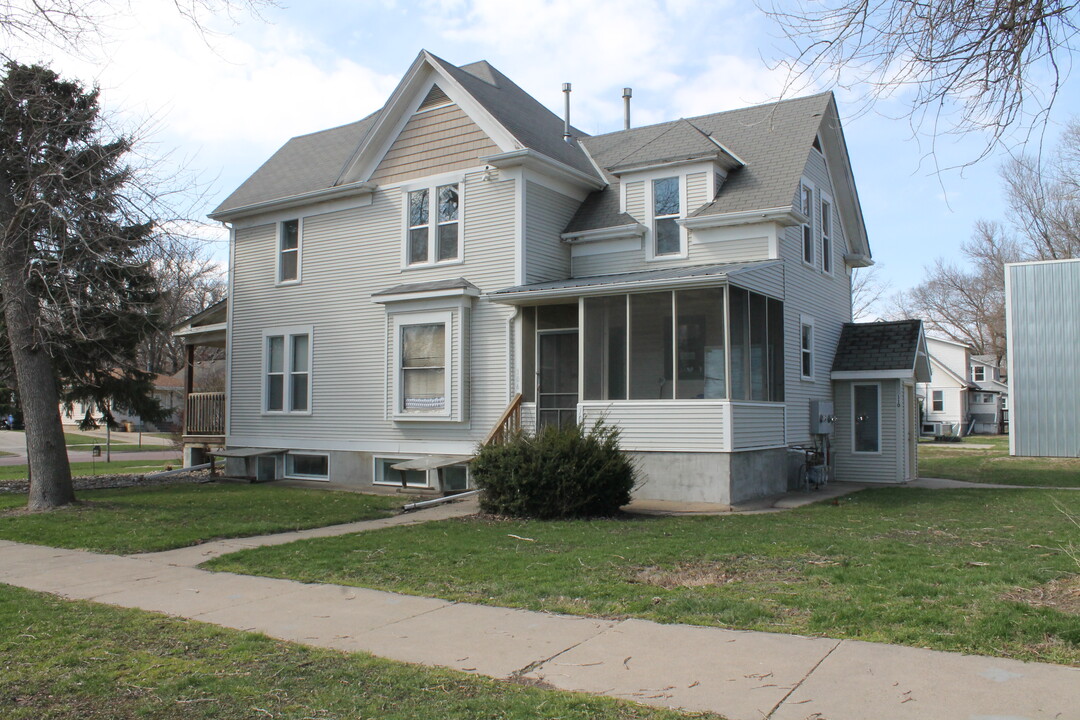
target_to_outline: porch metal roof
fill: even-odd
[[[662,289],[673,286],[722,284],[729,277],[779,263],[779,259],[752,262],[673,267],[655,270],[583,277],[510,287],[488,293],[488,297],[496,302],[515,304],[535,299],[569,297],[594,294],[606,294],[616,291],[627,291],[639,289]]]

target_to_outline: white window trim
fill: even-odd
[[[931,396],[930,400],[931,408],[930,412],[938,413],[945,412],[945,399],[943,390],[931,390]],[[939,409],[933,408],[937,401],[934,395],[941,394],[941,408]]]
[[[401,264],[402,270],[410,270],[464,264],[465,254],[464,232],[466,207],[465,194],[465,176],[460,174],[431,177],[414,183],[400,185],[402,209],[402,225]],[[458,253],[456,258],[441,261],[437,260],[438,228],[438,215],[437,206],[433,205],[437,196],[438,188],[454,184],[458,186]],[[427,189],[429,206],[428,219],[428,262],[409,263],[409,193]]]
[[[330,452],[308,451],[288,451],[283,461],[283,477],[287,479],[313,480],[329,482],[330,478]],[[319,475],[313,475],[298,473],[289,474],[289,457],[293,456],[321,456],[327,458],[327,473],[325,476]]]
[[[275,279],[275,285],[280,286],[296,285],[301,283],[302,279],[303,239],[303,230],[304,222],[302,217],[292,217],[283,219],[277,222],[276,227]],[[285,223],[293,220],[297,221],[297,246],[296,250],[297,256],[297,275],[295,279],[282,279],[281,275],[282,269],[281,261],[283,250],[282,246],[284,237],[283,228]]]
[[[400,475],[396,480],[389,480],[384,477],[380,477],[379,469],[382,463],[388,461],[394,463],[404,462],[415,459],[415,457],[385,456],[373,456],[372,460],[373,464],[372,469],[372,484],[378,486],[392,486],[401,487]],[[406,485],[406,487],[421,488],[431,488],[431,482],[430,471],[424,471],[425,483],[422,485]]]
[[[814,382],[816,377],[817,364],[816,359],[816,331],[814,318],[808,316],[800,315],[800,323],[799,342],[800,352],[798,357],[799,361],[800,377],[803,381]],[[810,346],[809,350],[810,360],[810,375],[803,374],[803,355],[806,351],[803,346],[803,330],[806,326],[810,328]]]
[[[313,325],[263,329],[261,341],[262,369],[260,385],[262,415],[278,416],[283,415],[296,416],[311,415],[314,402],[313,382],[314,374],[313,354],[314,342]],[[292,371],[291,337],[300,335],[308,335],[308,406],[306,410],[292,410],[290,406],[291,396],[289,379]],[[267,344],[269,337],[284,337],[284,355],[283,410],[268,410],[268,393],[267,382],[269,354]]]
[[[800,225],[799,246],[799,253],[802,263],[809,267],[817,268],[817,253],[815,231],[815,199],[817,195],[814,185],[804,178],[800,181],[799,194],[800,209],[808,220]],[[810,237],[809,247],[811,252],[811,258],[807,261],[806,254],[806,248],[805,231],[809,227]],[[808,212],[804,205],[806,191],[810,192],[810,207]]]
[[[882,420],[884,410],[882,404],[882,388],[881,383],[852,383],[851,388],[851,446],[852,454],[859,455],[881,455],[883,451]],[[878,403],[877,422],[877,439],[878,449],[875,451],[862,451],[856,450],[855,392],[856,388],[861,386],[866,387],[876,387]]]
[[[669,169],[665,171],[652,172],[643,177],[645,200],[645,209],[648,216],[646,250],[646,260],[650,262],[661,262],[669,260],[685,260],[688,256],[688,229],[677,221],[686,218],[687,208],[687,171],[683,170],[674,173]],[[679,231],[679,237],[680,249],[678,253],[673,253],[660,255],[656,254],[655,209],[654,181],[668,178],[677,178],[679,183],[679,197],[680,207],[676,220]]]
[[[835,270],[835,264],[834,260],[836,252],[835,225],[833,218],[834,203],[832,197],[821,190],[817,203],[820,213],[819,225],[820,229],[818,242],[821,258],[821,269],[822,273],[832,276]],[[829,207],[829,233],[825,234],[825,214],[824,207],[826,203]],[[829,252],[826,254],[825,245],[827,239],[829,243]]]
[[[393,314],[393,351],[392,355],[393,385],[393,409],[390,416],[396,421],[445,421],[453,419],[456,406],[455,399],[451,392],[453,374],[456,370],[453,354],[455,326],[453,311],[441,311],[437,312],[405,312]],[[432,325],[441,324],[445,325],[444,342],[444,408],[440,411],[406,411],[403,407],[403,377],[401,364],[402,356],[402,328],[415,325]]]
[[[986,374],[985,370],[985,366],[973,365],[972,368],[972,380],[975,382],[985,382]],[[976,377],[976,371],[982,371],[983,377],[981,378]]]

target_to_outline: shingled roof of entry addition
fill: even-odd
[[[852,323],[844,324],[831,371],[864,371],[909,370],[914,369],[921,333],[921,320],[904,320],[890,322]]]

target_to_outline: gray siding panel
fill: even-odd
[[[652,269],[657,268],[647,264],[644,259],[644,249],[589,255],[580,255],[573,258],[573,277],[587,277]]]
[[[803,263],[801,226],[787,228],[782,234],[780,252],[785,262],[785,333],[786,337],[785,398],[789,408],[787,418],[789,443],[804,443],[809,441],[809,402],[813,399],[833,399],[831,368],[843,323],[851,321],[850,282],[839,249],[835,250],[834,271],[831,275],[821,271],[820,252],[815,253],[815,267]],[[802,380],[800,364],[801,315],[814,320],[814,372],[812,381]],[[803,175],[817,186],[816,201],[822,190],[835,197],[824,159],[818,151],[810,150]],[[816,247],[820,242],[820,222],[816,217],[814,227]],[[834,218],[834,237],[843,238],[838,221]],[[843,242],[834,241],[834,248],[838,248]]]
[[[527,181],[525,197],[525,229],[526,239],[525,262],[525,283],[533,283],[570,278],[570,249],[561,239],[560,235],[580,205],[578,201],[538,183]]]
[[[762,260],[769,258],[769,238],[758,237],[728,240],[716,242],[695,242],[694,232],[690,231],[689,264],[705,264]]]
[[[786,444],[784,433],[785,406],[781,404],[752,404],[734,402],[732,406],[732,445],[734,450],[774,447],[782,447]]]
[[[620,448],[630,451],[662,451],[715,452],[727,450],[726,434],[731,407],[726,403],[660,401],[643,403],[630,401],[594,402],[579,403],[581,419],[586,427],[602,417],[606,424],[617,426],[620,430]]]
[[[460,389],[464,413],[472,422],[396,423],[386,417],[391,389],[386,310],[371,300],[371,294],[398,284],[464,277],[485,291],[514,284],[514,229],[515,180],[490,182],[473,173],[463,182],[463,263],[416,269],[402,269],[402,193],[393,189],[376,193],[371,206],[303,218],[302,283],[275,287],[275,228],[272,224],[236,231],[232,325],[230,332],[231,401],[230,436],[246,444],[273,446],[288,438],[289,446],[311,449],[357,449],[360,445],[385,447],[384,452],[419,451],[430,443],[444,443],[466,452],[487,432],[505,408],[509,392],[506,368],[506,325],[514,310],[477,299],[470,317],[458,317],[457,328],[467,321],[473,342],[460,353],[461,361],[468,364],[471,380]],[[310,415],[261,415],[262,331],[267,328],[311,325],[314,331]]]
[[[1078,311],[1080,292],[1080,260],[1012,265],[1006,267],[1008,324],[1010,430],[1013,455],[1080,457],[1080,315]]]

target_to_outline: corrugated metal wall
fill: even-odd
[[[1013,455],[1080,457],[1080,260],[1010,265],[1006,267],[1007,314],[1010,403],[1010,448]]]

